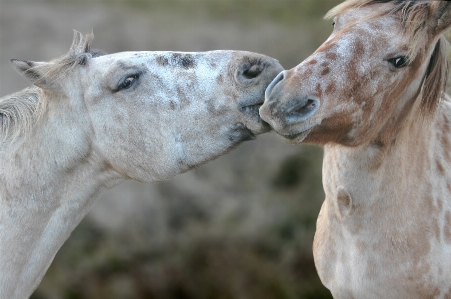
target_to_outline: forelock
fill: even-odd
[[[408,56],[410,60],[414,60],[418,53],[424,49],[424,41],[422,37],[428,29],[428,24],[430,15],[430,1],[420,0],[413,1],[399,0],[392,1],[388,0],[348,0],[335,7],[326,14],[325,18],[332,18],[345,12],[350,9],[379,4],[379,7],[372,13],[367,16],[367,19],[375,18],[390,14],[395,15],[400,18],[400,24],[405,35],[409,40],[409,45]]]
[[[68,74],[74,67],[86,65],[93,56],[96,57],[98,52],[91,53],[91,47],[94,36],[92,33],[83,36],[80,32],[74,30],[74,36],[73,41],[68,53],[61,57],[53,60],[43,66],[40,66],[39,72],[46,80],[51,81],[55,81],[64,76]]]
[[[430,5],[431,1],[425,0],[408,1],[404,0],[397,0],[393,1],[387,0],[347,0],[334,8],[327,13],[325,18],[332,18],[341,14],[350,9],[358,8],[366,6],[380,4],[378,9],[373,13],[368,15],[368,19],[390,14],[398,15],[403,30],[409,41],[408,58],[412,61],[416,58],[419,53],[427,54],[424,51],[431,45],[432,40],[424,40],[425,34],[432,33],[429,27],[430,17]],[[424,115],[431,115],[436,109],[446,88],[446,84],[448,75],[448,63],[447,56],[448,42],[442,35],[434,45],[434,49],[431,56],[427,58],[429,62],[422,87],[422,99],[421,108]]]

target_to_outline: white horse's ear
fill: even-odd
[[[42,71],[42,66],[46,64],[43,62],[37,62],[21,60],[13,59],[12,58],[11,63],[15,70],[35,85],[42,88],[50,88],[50,87],[47,81],[41,73]]]
[[[433,18],[434,34],[437,35],[441,33],[447,29],[451,27],[451,1],[432,1],[430,7],[431,17]]]

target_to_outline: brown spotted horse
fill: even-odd
[[[294,68],[278,75],[266,90],[266,100],[260,111],[260,116],[290,143],[311,143],[324,145],[323,181],[326,197],[319,215],[314,243],[314,258],[320,278],[335,298],[346,299],[382,298],[401,299],[451,298],[451,104],[444,92],[447,78],[447,42],[442,33],[451,26],[451,1],[422,1],[348,0],[330,11],[326,17],[334,17],[334,30],[330,37],[310,57]]]

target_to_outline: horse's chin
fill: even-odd
[[[265,133],[266,133],[272,130],[271,126],[267,123],[260,117],[259,110],[262,104],[263,103],[258,103],[256,104],[242,107],[240,110],[241,112],[244,116],[244,120],[243,122],[248,129],[249,130],[255,135],[259,135]]]
[[[272,129],[272,128],[269,124],[265,122],[260,118],[259,119],[250,124],[247,124],[248,129],[256,136],[262,134],[270,132]]]
[[[299,144],[303,142],[308,135],[312,130],[314,128],[311,128],[304,131],[296,133],[290,134],[285,134],[278,132],[277,132],[279,135],[283,137],[286,142],[292,144]]]
[[[228,139],[232,144],[232,146],[238,145],[240,143],[246,141],[253,140],[256,138],[254,132],[247,127],[242,123],[241,122],[236,124],[231,128],[231,129],[228,134]]]

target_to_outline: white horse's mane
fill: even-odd
[[[43,114],[47,106],[47,100],[43,93],[42,88],[36,87],[31,87],[18,92],[4,97],[0,99],[0,143],[12,142],[20,136],[31,131],[32,127]],[[68,53],[61,57],[44,64],[38,64],[25,71],[27,76],[35,79],[35,83],[47,82],[49,86],[65,76],[75,67],[81,65],[85,65],[90,59],[98,54],[91,52],[91,46],[94,36],[90,34],[83,36],[80,32],[74,31],[74,36],[72,44]]]
[[[0,99],[0,144],[6,142],[11,142],[18,138],[23,133],[30,132],[33,125],[40,117],[45,109],[44,101],[40,100],[41,96],[41,89],[36,87],[32,87]]]

